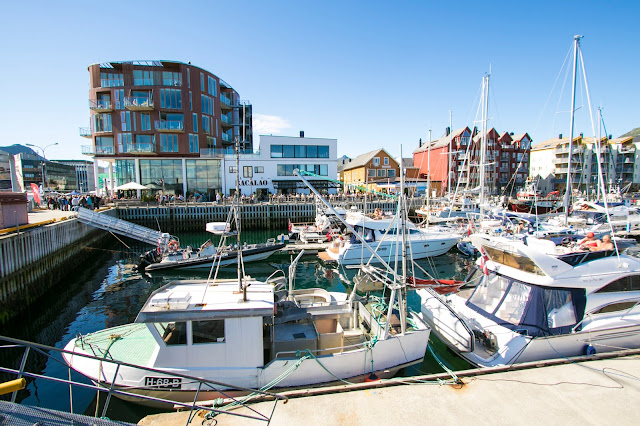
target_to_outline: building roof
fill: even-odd
[[[622,137],[610,139],[608,142],[611,144],[621,144],[626,143],[631,141],[636,142],[635,138],[632,136],[628,136],[626,137]]]
[[[441,147],[448,146],[450,142],[457,137],[459,137],[466,131],[470,131],[468,127],[463,127],[452,132],[448,135],[444,135],[440,138],[432,141],[423,143],[420,147],[413,151],[413,155],[414,154],[426,151],[429,149],[429,144],[431,144],[431,149],[439,148]]]
[[[539,151],[549,149],[554,149],[558,145],[569,142],[569,136],[564,138],[552,138],[541,142],[531,147],[531,151]],[[580,135],[574,138],[574,142],[577,142],[578,139],[580,139]]]
[[[361,167],[365,165],[380,152],[384,152],[390,159],[396,161],[384,148],[380,148],[375,150],[362,154],[356,157],[349,162],[345,163],[342,170],[350,170],[354,168]]]

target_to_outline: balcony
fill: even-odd
[[[112,105],[110,100],[89,100],[89,109],[96,112],[110,112],[114,109],[112,109]]]
[[[636,148],[632,146],[633,147],[626,147],[618,149],[618,153],[621,154],[634,154],[636,150]]]
[[[229,128],[233,126],[235,124],[231,121],[233,121],[229,116],[222,114],[221,117],[221,123],[223,128]]]
[[[158,132],[171,133],[184,133],[184,121],[155,121],[155,128]]]
[[[552,164],[556,165],[557,164],[567,164],[568,162],[568,157],[562,157],[560,158],[555,158],[552,160]]]
[[[231,147],[225,148],[204,148],[200,149],[200,157],[209,158],[221,158],[227,155],[235,155],[235,148]],[[256,157],[260,156],[260,150],[244,149],[240,149],[239,153],[244,157],[251,155]]]
[[[113,146],[103,146],[83,145],[81,148],[82,155],[88,155],[92,156],[97,155],[114,155],[115,151]]]
[[[233,138],[230,134],[226,133],[222,133],[222,140],[225,142],[233,142]]]
[[[555,153],[558,154],[568,154],[569,150],[569,146],[564,146],[560,147],[556,147],[555,149]],[[585,151],[583,146],[578,146],[580,147],[573,146],[572,153],[575,154],[581,154]]]
[[[122,146],[122,153],[145,154],[156,154],[156,145],[154,140],[153,142],[133,143],[127,143]]]
[[[220,96],[220,104],[222,109],[225,110],[225,109],[228,110],[232,109],[232,103],[230,99],[226,96],[221,93]]]
[[[79,130],[79,134],[81,137],[90,138],[92,137],[91,129],[88,127],[80,127]]]
[[[131,111],[152,111],[154,108],[153,98],[149,97],[124,97],[124,104],[125,108]]]

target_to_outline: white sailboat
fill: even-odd
[[[472,364],[487,367],[553,358],[566,357],[640,347],[640,258],[618,253],[619,247],[603,245],[598,251],[577,251],[531,236],[510,239],[478,234],[471,237],[473,242],[483,253],[475,273],[469,280],[476,287],[456,294],[441,296],[429,289],[418,290],[425,319],[444,343]],[[580,35],[574,38],[574,85]],[[568,173],[567,194],[570,194],[570,173]]]

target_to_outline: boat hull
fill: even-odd
[[[174,261],[163,261],[146,266],[145,270],[149,272],[161,270],[180,269],[194,269],[205,268],[210,269],[217,256],[213,255]],[[260,261],[266,259],[274,253],[285,247],[284,243],[276,243],[252,249],[244,250],[242,257],[244,262]],[[237,255],[237,251],[223,253],[220,262],[220,266],[236,265],[238,261]]]

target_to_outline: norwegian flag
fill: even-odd
[[[488,266],[487,268],[487,263],[490,259],[485,250],[481,247],[480,248],[481,257],[480,260],[480,266],[483,271],[484,275],[489,275]]]

